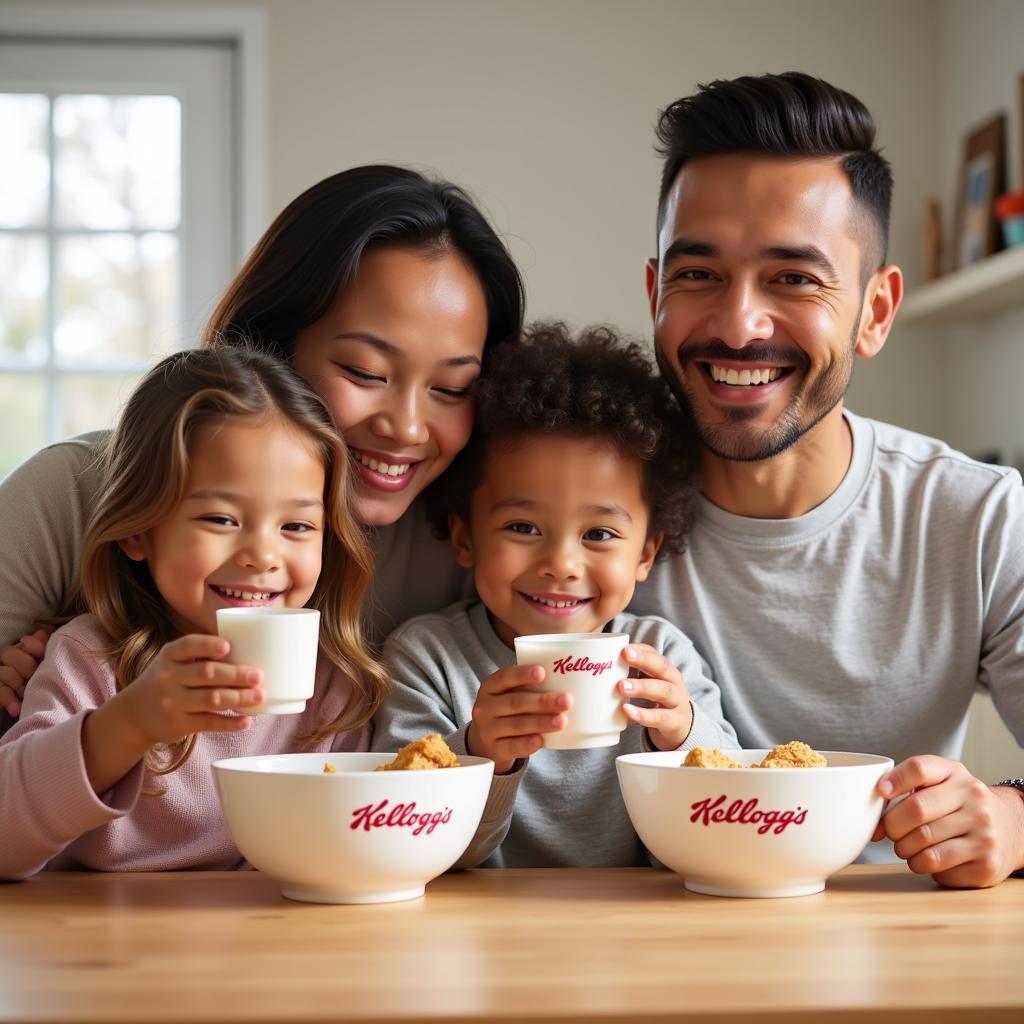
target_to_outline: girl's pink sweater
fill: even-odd
[[[84,614],[57,631],[49,641],[46,656],[27,688],[20,721],[0,739],[0,879],[23,879],[45,868],[146,871],[180,869],[236,869],[245,865],[224,822],[210,764],[219,758],[300,751],[354,751],[367,749],[369,729],[337,734],[313,746],[301,744],[301,738],[339,715],[350,692],[348,680],[322,658],[318,668],[315,694],[301,715],[254,715],[250,729],[237,733],[202,733],[186,765],[167,776],[146,777],[141,762],[107,792],[97,796],[89,783],[83,759],[82,724],[89,712],[116,694],[114,675],[100,653],[104,640],[92,616]],[[156,783],[165,790],[161,796],[142,795]]]

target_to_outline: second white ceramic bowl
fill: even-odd
[[[891,759],[877,755],[824,751],[828,768],[681,768],[685,753],[674,751],[623,755],[616,762],[620,786],[630,818],[642,842],[657,859],[683,877],[686,889],[717,896],[767,897],[805,895],[823,890],[826,878],[855,860],[870,840],[885,803],[875,789],[880,777],[894,765]],[[767,750],[729,750],[728,756],[746,766],[760,762]]]

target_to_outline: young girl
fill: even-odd
[[[23,717],[0,741],[0,878],[24,878],[46,867],[110,870],[232,869],[242,862],[220,815],[210,764],[218,758],[289,750],[365,750],[368,721],[386,689],[385,676],[364,649],[359,617],[372,566],[364,534],[350,512],[348,454],[322,402],[281,360],[240,347],[179,352],[155,366],[134,392],[104,453],[104,486],[87,528],[80,581],[80,595],[88,611],[54,633],[27,695]],[[320,608],[321,655],[314,696],[300,716],[249,716],[263,701],[259,669],[227,664],[228,642],[216,636],[216,609],[249,605]]]

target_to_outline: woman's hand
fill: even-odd
[[[563,713],[571,708],[571,697],[565,693],[538,692],[530,688],[543,682],[546,674],[541,666],[515,666],[497,671],[482,681],[472,712],[472,722],[467,730],[466,745],[470,755],[488,757],[495,762],[495,774],[504,774],[511,770],[516,759],[528,757],[542,746],[544,733],[560,731],[568,721]]]
[[[53,626],[38,626],[33,633],[23,635],[17,643],[5,647],[0,653],[0,705],[13,717],[20,715],[25,686],[37,669],[44,656],[47,642],[53,631]]]
[[[629,703],[623,705],[624,712],[630,720],[646,728],[652,743],[657,749],[665,751],[677,749],[690,733],[693,721],[693,711],[688,691],[679,671],[671,661],[649,645],[631,643],[624,650],[625,659],[640,675],[620,681],[618,687],[625,698],[639,698],[650,702],[655,707],[645,708]]]
[[[231,645],[218,636],[190,634],[166,644],[138,679],[87,716],[83,729],[83,744],[87,772],[96,792],[102,794],[126,774],[154,745],[175,743],[192,734],[204,732],[238,732],[250,727],[252,719],[243,713],[260,705],[265,698],[259,687],[262,675],[259,669],[223,663]],[[225,711],[243,712],[228,716]]]

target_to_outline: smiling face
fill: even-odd
[[[525,634],[599,631],[629,604],[637,581],[647,578],[661,539],[648,537],[649,511],[643,492],[642,468],[639,460],[621,455],[611,444],[568,437],[533,436],[509,445],[494,445],[487,454],[484,476],[471,498],[469,524],[453,516],[452,539],[460,565],[474,569],[476,587],[499,636],[509,647],[516,636]]]
[[[444,471],[469,438],[473,416],[467,390],[479,374],[488,321],[486,298],[476,273],[459,255],[436,256],[402,248],[377,248],[364,255],[353,283],[340,295],[324,317],[299,333],[294,348],[293,366],[323,398],[354,457],[354,505],[357,518],[365,524],[384,525],[397,521],[418,494]]]
[[[128,557],[147,561],[152,578],[182,632],[217,633],[216,609],[236,607],[303,607],[312,595],[320,572],[324,527],[325,468],[311,441],[277,417],[233,420],[201,427],[193,441],[185,497],[169,517],[145,534],[120,542]]]
[[[695,158],[685,163],[670,191],[659,239],[659,259],[648,266],[648,285],[659,365],[683,405],[688,408],[710,453],[729,460],[763,460],[789,448],[824,418],[841,414],[841,403],[851,378],[855,351],[872,356],[885,338],[864,337],[870,318],[861,265],[865,231],[839,160],[787,158],[738,153]]]

